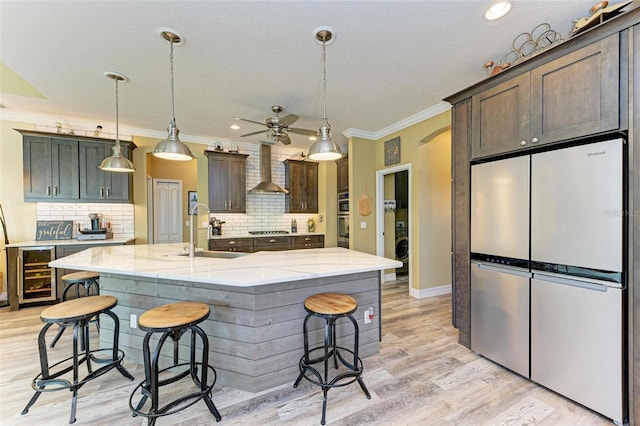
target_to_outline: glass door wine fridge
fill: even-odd
[[[18,250],[17,264],[18,278],[18,291],[19,303],[24,303],[56,300],[56,284],[55,269],[48,266],[49,263],[55,259],[55,250],[53,246],[23,247]]]

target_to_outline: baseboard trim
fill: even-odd
[[[427,298],[439,296],[451,293],[451,283],[446,285],[423,289],[415,289],[411,286],[409,292],[411,296],[418,299],[422,299]]]

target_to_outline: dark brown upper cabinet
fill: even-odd
[[[550,143],[568,140],[619,129],[619,34],[614,34],[485,90],[472,97],[472,131],[471,150],[472,158],[481,158]]]
[[[285,199],[285,210],[289,213],[318,213],[318,163],[309,161],[291,160],[284,160],[286,189],[290,190]]]
[[[210,151],[205,151],[208,160],[209,211],[213,213],[246,213],[246,164],[247,154],[226,153],[222,153]]]

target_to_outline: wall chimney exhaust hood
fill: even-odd
[[[271,167],[271,144],[265,143],[261,143],[260,153],[261,175],[261,182],[249,191],[249,193],[281,193],[288,194],[289,191],[272,182]]]

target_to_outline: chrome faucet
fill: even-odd
[[[207,216],[210,212],[208,206],[200,203],[198,203],[191,209],[190,216],[190,232],[189,253],[189,257],[191,258],[195,257],[195,243],[198,241],[194,233],[194,217],[199,206],[201,206],[205,208],[207,212]]]

